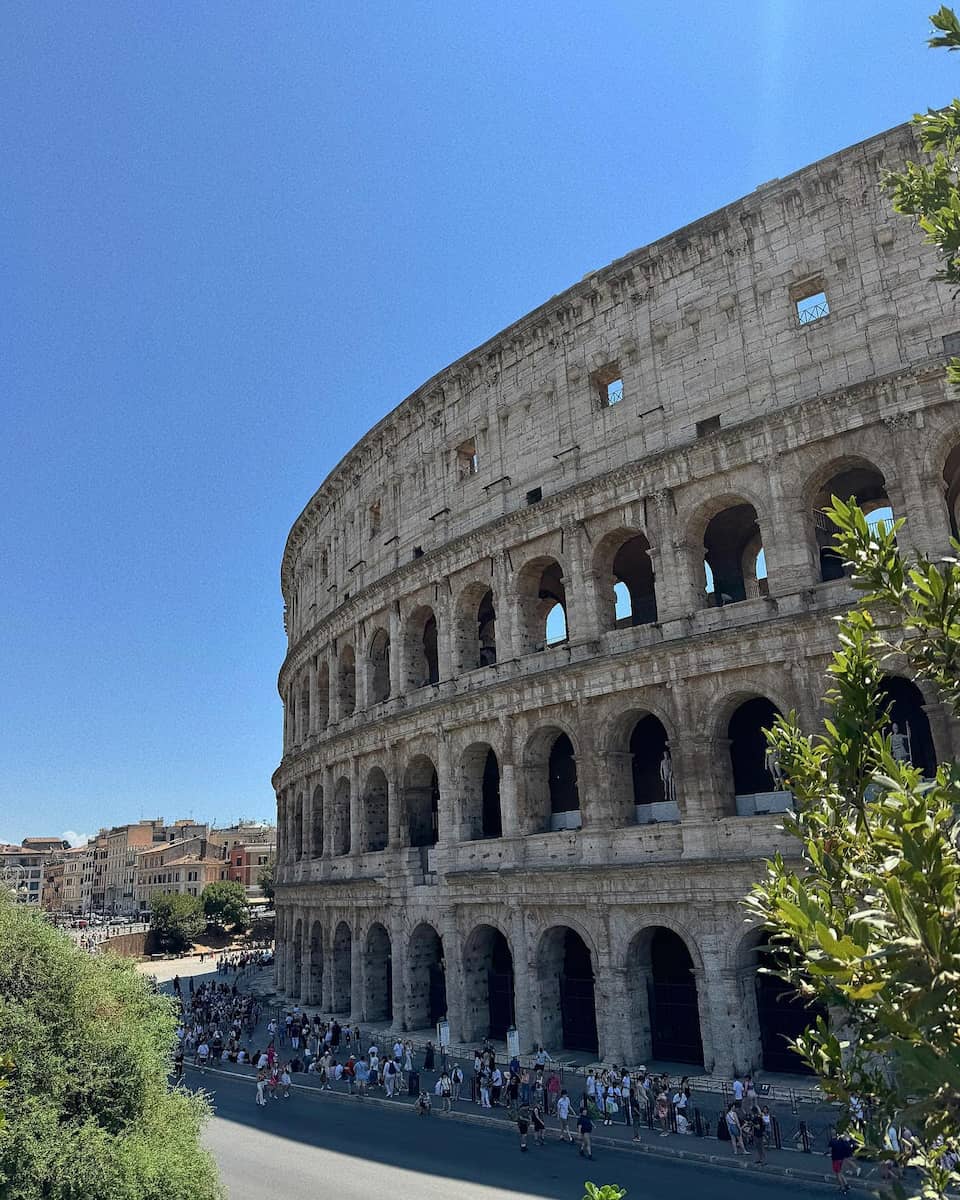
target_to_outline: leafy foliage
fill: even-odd
[[[204,930],[205,920],[201,903],[199,898],[184,894],[155,892],[150,898],[151,918],[151,928],[161,949],[175,954],[189,948],[194,940]]]
[[[940,1197],[960,1180],[946,1152],[960,1149],[960,828],[960,768],[942,763],[933,779],[924,779],[918,767],[893,757],[881,680],[892,659],[910,675],[931,684],[960,716],[960,566],[954,559],[905,565],[893,527],[869,526],[860,508],[834,499],[828,513],[839,530],[836,541],[863,595],[860,605],[840,622],[840,644],[829,669],[828,718],[820,735],[811,738],[800,732],[793,713],[770,733],[799,810],[784,825],[802,842],[802,871],[777,856],[747,902],[754,915],[772,931],[781,948],[778,973],[831,1011],[829,1026],[822,1018],[796,1044],[833,1097],[866,1101],[868,1119],[851,1134],[878,1157],[894,1158],[885,1136],[891,1122],[908,1126],[914,1135],[912,1162],[922,1170],[925,1197]]]
[[[623,1200],[628,1191],[615,1184],[611,1184],[599,1186],[591,1182],[585,1182],[585,1194],[582,1200]]]
[[[267,900],[273,901],[275,897],[275,861],[272,860],[260,868],[257,878],[257,882]]]
[[[240,882],[223,880],[210,883],[205,886],[200,897],[204,915],[209,923],[224,929],[229,925],[235,927],[245,927],[248,917],[248,906],[244,887]]]
[[[196,1200],[215,1200],[222,1195],[213,1158],[200,1146],[199,1133],[211,1110],[203,1097],[167,1087],[176,1020],[169,999],[153,994],[131,964],[117,958],[88,955],[30,911],[0,897],[0,1041],[17,1065],[5,1092],[6,1125],[0,1138],[0,1192],[6,1200]]]

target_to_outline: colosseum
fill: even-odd
[[[946,552],[960,512],[960,411],[945,382],[945,356],[960,352],[960,323],[912,221],[894,215],[879,185],[883,171],[917,155],[912,129],[905,125],[833,155],[594,272],[427,381],[345,454],[292,526],[281,563],[288,651],[278,679],[284,710],[284,756],[274,776],[279,818],[277,988],[304,1004],[398,1031],[430,1030],[445,1016],[454,1044],[518,1031],[522,1050],[580,1051],[604,1061],[690,1063],[709,1073],[796,1068],[783,1039],[805,1016],[757,967],[766,952],[764,937],[746,924],[739,903],[775,849],[790,853],[778,815],[792,803],[761,733],[776,712],[796,711],[807,728],[817,726],[836,616],[855,598],[821,510],[831,494],[854,495],[871,515],[905,518],[901,542],[931,555]],[[893,671],[884,683],[915,763],[927,768],[960,752],[960,731],[934,697]]]

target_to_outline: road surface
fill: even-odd
[[[299,1094],[258,1109],[252,1079],[233,1080],[207,1074],[201,1082],[212,1094],[217,1114],[204,1138],[217,1157],[230,1200],[315,1200],[318,1196],[333,1195],[342,1200],[516,1200],[520,1199],[581,1200],[584,1181],[615,1182],[628,1189],[628,1200],[665,1197],[675,1200],[799,1200],[830,1195],[824,1186],[791,1183],[780,1176],[763,1178],[760,1168],[733,1171],[612,1149],[597,1148],[593,1163],[580,1157],[576,1148],[557,1142],[555,1132],[546,1146],[520,1154],[516,1133],[489,1129],[435,1115],[422,1119],[405,1107],[393,1113],[376,1104]],[[187,1082],[194,1083],[198,1077],[191,1070]]]

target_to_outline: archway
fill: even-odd
[[[385,773],[379,767],[375,767],[368,773],[363,793],[364,831],[364,849],[369,852],[385,850],[388,844],[388,785]]]
[[[601,597],[601,627],[606,629],[636,626],[657,621],[657,608],[653,567],[648,539],[642,533],[626,530],[621,530],[603,539],[595,556],[598,578],[609,582],[609,590],[605,590]]]
[[[757,514],[752,504],[736,502],[714,515],[706,526],[703,538],[707,601],[717,607],[739,602],[751,597],[763,594],[766,590],[765,563]]]
[[[430,606],[420,606],[412,612],[407,622],[404,641],[405,659],[405,674],[407,689],[412,690],[439,683],[438,637],[436,617]]]
[[[500,772],[496,754],[488,743],[475,743],[465,751],[461,761],[461,788],[463,811],[463,822],[462,837],[466,840],[501,837],[502,833],[502,819],[500,803]]]
[[[575,829],[580,828],[579,796],[576,778],[576,764],[570,737],[558,726],[546,726],[531,734],[524,749],[522,769],[522,796],[518,798],[521,832],[526,835],[568,828]]]
[[[951,536],[956,539],[960,539],[960,444],[949,453],[944,465],[943,476],[945,491],[945,497],[948,513]]]
[[[824,511],[830,504],[832,496],[847,502],[852,497],[867,516],[868,523],[885,522],[892,525],[893,512],[887,492],[884,476],[874,465],[865,460],[853,460],[839,467],[825,482],[815,495],[813,517],[821,580],[826,581],[838,579],[850,574],[850,569],[844,565],[842,558],[833,545],[836,527]]]
[[[323,949],[322,928],[319,921],[314,921],[311,927],[310,948],[309,984],[306,1001],[307,1004],[318,1006],[322,1004],[323,961]]]
[[[407,1027],[414,1030],[432,1027],[446,1015],[446,992],[445,969],[442,938],[430,924],[422,923],[414,930],[409,942],[407,958]]]
[[[784,810],[790,807],[791,798],[779,770],[779,764],[766,739],[765,730],[771,728],[780,714],[775,705],[765,697],[757,696],[742,702],[731,715],[727,729],[734,792],[736,799],[736,811],[741,815]]]
[[[343,776],[338,780],[335,789],[334,798],[332,853],[335,857],[350,854],[351,831],[350,816],[351,799],[349,778]]]
[[[390,937],[384,926],[380,922],[372,924],[367,934],[364,962],[364,1018],[369,1021],[389,1021],[393,1019],[392,968],[392,958]]]
[[[347,645],[342,649],[339,660],[338,680],[340,715],[344,717],[351,716],[355,712],[356,689],[355,654],[352,646]]]
[[[564,733],[560,733],[551,746],[548,758],[548,781],[550,801],[551,829],[562,829],[579,828],[581,823],[579,794],[574,749],[569,737]]]
[[[660,720],[651,713],[639,718],[632,728],[629,739],[634,813],[637,823],[643,824],[664,820],[680,820],[667,732]]]
[[[465,943],[463,954],[464,978],[464,1036],[466,1040],[478,1042],[487,1037],[498,1040],[504,1039],[508,1028],[515,1023],[515,1004],[513,959],[507,939],[499,929],[483,923],[474,929]]]
[[[519,651],[529,653],[567,639],[566,604],[565,584],[560,563],[551,558],[537,558],[523,567],[518,575],[517,588]]]
[[[597,1030],[593,964],[590,951],[580,934],[567,926],[554,926],[542,936],[538,956],[538,973],[541,995],[542,1038],[545,1045],[596,1054],[599,1048]]]
[[[324,820],[323,810],[324,800],[323,787],[318,785],[314,789],[312,799],[311,857],[316,858],[323,856]]]
[[[887,675],[881,681],[881,690],[889,711],[890,724],[887,731],[894,757],[910,762],[921,770],[926,777],[931,778],[936,774],[937,760],[928,716],[924,709],[925,701],[922,693],[915,683],[903,677]]]
[[[370,641],[368,655],[368,691],[370,702],[380,703],[389,699],[391,692],[390,667],[390,640],[388,632],[381,627],[374,634]]]
[[[436,768],[430,759],[420,754],[410,762],[404,775],[404,807],[408,824],[410,847],[431,846],[437,844],[439,829],[439,786]]]
[[[333,945],[333,970],[332,1011],[338,1014],[349,1013],[351,1008],[352,960],[352,933],[348,924],[342,920],[335,929]]]
[[[485,584],[475,583],[464,589],[457,604],[453,651],[455,666],[458,673],[466,672],[495,664],[497,660],[496,637],[496,614],[492,589]]]
[[[812,1074],[811,1069],[792,1048],[790,1043],[812,1026],[821,1015],[826,1015],[823,1006],[808,1003],[800,996],[792,985],[774,973],[778,963],[778,953],[766,931],[758,931],[748,944],[743,957],[745,964],[756,972],[754,984],[763,1070],[796,1074]]]
[[[628,953],[628,977],[631,985],[634,1044],[642,1048],[648,1046],[653,1058],[660,1060],[704,1065],[696,978],[690,951],[677,933],[661,925],[642,930],[634,939]]]

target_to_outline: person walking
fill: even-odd
[[[573,1142],[573,1138],[569,1126],[571,1104],[570,1099],[565,1089],[561,1091],[560,1096],[557,1102],[557,1116],[559,1121],[561,1141]]]
[[[853,1160],[853,1144],[848,1138],[844,1137],[835,1129],[834,1134],[829,1143],[827,1153],[831,1156],[833,1173],[836,1179],[841,1195],[846,1195],[849,1190],[849,1184],[845,1177],[846,1166]]]
[[[445,1071],[442,1071],[439,1081],[439,1086],[443,1112],[451,1112],[452,1082],[449,1074]]]
[[[731,1102],[725,1115],[725,1120],[731,1144],[732,1151],[735,1156],[739,1154],[747,1154],[743,1141],[743,1133],[741,1123],[735,1107],[735,1103]]]
[[[530,1121],[530,1109],[524,1105],[519,1108],[517,1115],[517,1124],[519,1135],[521,1153],[527,1151],[527,1139]]]
[[[545,1125],[545,1121],[541,1105],[534,1105],[531,1111],[531,1121],[533,1126],[534,1136],[538,1146],[544,1146]]]
[[[256,1104],[261,1107],[266,1106],[265,1086],[266,1082],[266,1078],[265,1074],[262,1070],[258,1072],[256,1079]]]
[[[593,1124],[586,1106],[580,1112],[577,1123],[580,1135],[580,1147],[579,1152],[581,1156],[584,1156],[592,1160],[592,1144],[591,1140],[593,1128]]]
[[[762,1166],[765,1162],[765,1137],[766,1129],[763,1115],[758,1105],[754,1104],[748,1118],[751,1124],[753,1136],[753,1143],[756,1154],[755,1163]]]
[[[461,1091],[464,1081],[464,1075],[459,1063],[455,1063],[451,1074],[452,1096],[453,1103],[459,1102],[461,1095]]]

